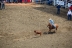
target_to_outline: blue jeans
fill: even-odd
[[[1,8],[1,2],[0,4],[0,10]]]
[[[5,9],[5,4],[3,2],[2,7],[2,9]]]
[[[9,1],[11,0],[7,0],[7,3],[11,2]]]
[[[68,15],[68,20],[71,20],[71,15]]]
[[[14,3],[17,3],[19,1],[17,0],[13,0]]]
[[[57,7],[57,14],[60,14],[60,8],[58,9]]]
[[[15,3],[18,3],[18,0],[15,0]]]
[[[15,0],[12,1],[15,2]]]

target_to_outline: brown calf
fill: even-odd
[[[40,34],[41,37],[42,32],[37,30],[35,30],[33,31],[37,34],[35,35]]]

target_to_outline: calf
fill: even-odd
[[[41,37],[42,32],[37,30],[35,30],[33,31],[37,34],[35,35],[40,34]]]

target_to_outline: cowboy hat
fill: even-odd
[[[51,18],[48,20],[53,20]]]

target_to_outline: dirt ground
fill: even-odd
[[[0,10],[0,48],[72,48],[72,21],[68,21],[67,19],[67,15],[66,15],[68,10],[67,9],[63,9],[62,7],[61,12],[61,14],[59,15],[56,14],[56,8],[54,6],[42,5],[35,4],[31,4],[31,6],[27,5],[19,6],[21,5],[14,5],[16,6],[12,5],[14,6],[8,5],[6,3],[6,8],[2,10]],[[58,31],[57,29],[56,33],[50,34],[48,34],[48,33],[49,28],[48,30],[47,25],[49,22],[49,18],[53,18],[51,19],[55,20],[53,21],[59,25]],[[37,35],[35,36],[34,30],[41,30],[42,32],[42,36]],[[54,31],[53,29],[52,31]]]

